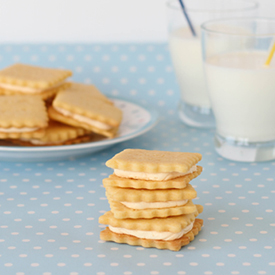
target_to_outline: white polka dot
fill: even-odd
[[[249,241],[254,242],[258,241],[257,240],[256,238],[252,238],[250,239],[249,240]]]

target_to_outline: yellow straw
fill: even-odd
[[[272,47],[268,57],[265,63],[266,66],[269,66],[275,51],[275,42]]]

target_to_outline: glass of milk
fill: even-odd
[[[202,55],[201,50],[201,35],[200,26],[203,22],[214,19],[233,17],[244,17],[256,15],[258,4],[252,1],[232,0],[184,0],[185,7],[197,35],[193,36],[178,0],[172,0],[167,3],[168,26],[169,38],[169,48],[176,76],[180,91],[180,100],[178,112],[180,119],[189,126],[205,128],[215,128],[215,120],[211,108],[211,104],[208,96],[203,69]]]
[[[202,25],[202,37],[204,66],[207,85],[211,104],[216,121],[215,149],[222,156],[231,160],[252,162],[257,161],[265,161],[275,159],[275,54],[271,60],[270,64],[266,64],[272,48],[275,42],[275,19],[256,18],[238,19],[230,19],[216,20],[207,22]]]

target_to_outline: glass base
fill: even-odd
[[[181,101],[179,105],[178,113],[180,118],[183,122],[189,126],[200,128],[215,128],[215,119],[212,111],[211,108],[194,106],[185,103]]]
[[[215,148],[217,153],[223,157],[231,160],[245,162],[252,162],[269,161],[275,159],[275,140],[270,142],[256,142],[238,141],[224,138],[217,134],[216,133],[214,140]]]

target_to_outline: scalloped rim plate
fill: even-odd
[[[121,142],[132,139],[145,133],[154,127],[158,119],[158,115],[156,111],[150,108],[150,110],[146,107],[138,103],[126,99],[110,96],[109,98],[114,101],[112,102],[123,111],[123,119],[118,133],[118,137],[105,140],[72,145],[50,146],[41,147],[43,146],[31,147],[7,146],[0,146],[0,161],[20,161],[24,162],[29,161],[55,161],[63,159],[68,159],[74,157],[78,157],[87,156]]]

